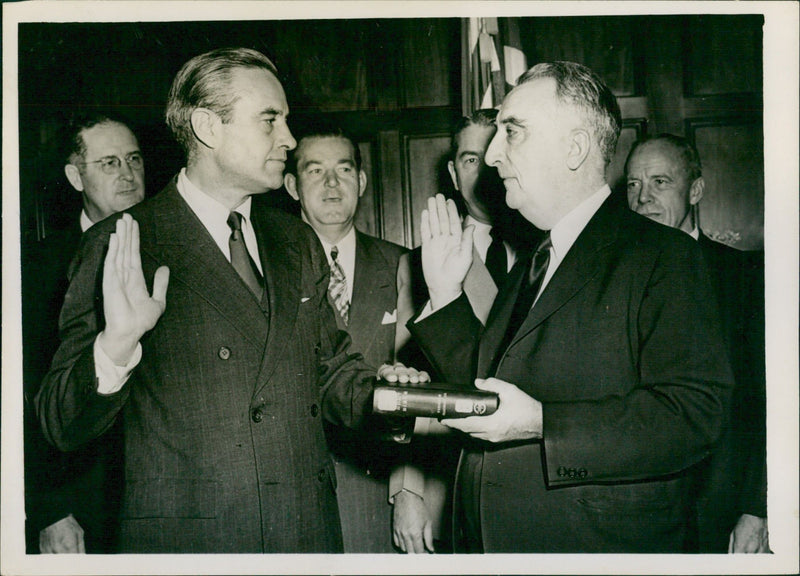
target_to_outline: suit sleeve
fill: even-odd
[[[128,385],[112,395],[98,395],[93,350],[93,344],[104,323],[102,316],[102,266],[109,233],[103,233],[99,228],[86,233],[91,234],[82,245],[60,315],[59,328],[61,342],[35,400],[37,414],[47,440],[60,449],[66,451],[75,449],[98,437],[109,428],[128,397]]]
[[[333,310],[327,298],[327,291],[330,271],[322,248],[314,238],[308,242],[314,274],[317,279],[315,292],[318,306],[319,328],[319,349],[315,351],[319,356],[319,377],[318,382],[321,388],[323,417],[331,423],[349,428],[359,428],[364,426],[372,412],[372,399],[377,369],[366,364],[361,354],[350,352],[351,339],[348,333],[338,330]]]
[[[463,292],[457,299],[419,322],[415,322],[417,315],[406,324],[414,340],[418,343],[433,367],[435,373],[449,383],[463,385],[472,387],[476,372],[476,361],[478,344],[482,325],[475,316],[467,297]]]
[[[543,440],[548,482],[552,485],[601,481],[631,481],[676,473],[702,460],[719,434],[734,382],[719,325],[713,293],[700,251],[689,241],[663,245],[650,273],[642,294],[633,296],[630,315],[632,360],[638,371],[638,382],[626,393],[585,401],[543,403]],[[579,469],[578,478],[563,474],[564,469]]]

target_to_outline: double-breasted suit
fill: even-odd
[[[329,427],[329,445],[334,453],[337,478],[337,492],[346,552],[365,553],[393,553],[391,534],[391,512],[387,497],[387,477],[389,464],[394,458],[394,450],[389,451],[378,439],[370,442],[357,432],[339,427]],[[336,314],[339,329],[348,331],[352,340],[351,350],[361,353],[368,364],[377,366],[393,362],[395,340],[397,291],[396,278],[399,258],[407,250],[400,246],[356,231],[355,262],[352,297],[350,305],[349,322],[346,327],[340,315]]]
[[[689,237],[634,214],[612,197],[606,200],[584,228],[505,350],[499,349],[526,269],[518,264],[498,295],[484,330],[463,296],[422,321],[408,323],[412,333],[448,381],[471,385],[473,378],[494,376],[516,385],[543,405],[543,440],[496,444],[466,441],[459,466],[456,503],[472,506],[471,519],[477,518],[485,552],[662,552],[683,550],[690,517],[688,469],[703,460],[717,437],[732,383],[727,357],[701,252]]]
[[[253,197],[251,220],[257,238],[267,291],[260,302],[249,290],[180,195],[173,182],[160,194],[128,211],[140,225],[142,269],[149,286],[159,265],[171,268],[166,309],[156,326],[141,339],[142,359],[120,392],[104,396],[96,393],[93,342],[102,325],[102,260],[115,217],[100,223],[87,234],[61,316],[62,342],[36,403],[48,439],[64,450],[72,449],[103,432],[121,413],[125,437],[125,487],[121,527],[122,552],[338,552],[342,545],[334,487],[334,471],[323,433],[322,417],[343,425],[357,426],[370,405],[374,371],[348,352],[349,337],[338,330],[327,297],[329,269],[323,252],[311,230],[293,217],[265,208],[258,196]]]

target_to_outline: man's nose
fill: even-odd
[[[501,154],[500,153],[501,146],[500,131],[498,130],[493,137],[485,154],[484,161],[488,166],[496,166],[500,161]]]
[[[649,203],[652,199],[651,188],[647,183],[643,183],[638,196],[638,200],[639,204],[644,204]]]
[[[337,187],[339,183],[338,176],[335,169],[330,170],[326,171],[325,178],[325,182],[326,186],[331,187]]]
[[[120,177],[127,180],[133,180],[134,178],[133,170],[129,164],[127,160],[123,159],[120,164],[119,173]]]
[[[277,136],[278,145],[288,150],[292,150],[296,148],[297,143],[290,130],[288,124],[284,123],[279,126],[279,132]]]

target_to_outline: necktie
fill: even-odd
[[[527,316],[539,291],[549,264],[551,243],[549,231],[541,241],[528,264],[528,272],[522,282],[501,347],[498,348],[497,361],[511,342]]]
[[[229,238],[229,245],[231,260],[231,264],[256,297],[260,299],[263,291],[263,286],[261,276],[253,261],[250,256],[244,241],[241,229],[241,220],[242,216],[238,212],[232,211],[229,215],[227,222],[231,230],[231,235]]]
[[[492,227],[490,231],[492,241],[488,247],[485,264],[495,284],[498,288],[502,286],[507,275],[507,256],[506,249],[500,236],[497,227]]]
[[[350,305],[347,294],[347,281],[342,267],[338,260],[338,248],[333,246],[330,253],[332,261],[330,279],[328,288],[330,297],[343,320],[346,326],[349,321],[349,307]]]

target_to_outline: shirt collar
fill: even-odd
[[[84,210],[81,211],[79,222],[81,228],[81,232],[85,232],[95,224],[93,223]]]
[[[603,203],[612,192],[607,184],[582,202],[557,223],[550,231],[553,252],[559,261],[563,259],[580,234]]]
[[[335,245],[337,248],[340,255],[347,255],[354,260],[355,256],[356,239],[355,228],[354,225],[344,237],[339,240]],[[317,235],[324,249],[330,263],[331,258],[330,255],[331,250],[334,245],[330,243],[317,233]]]

